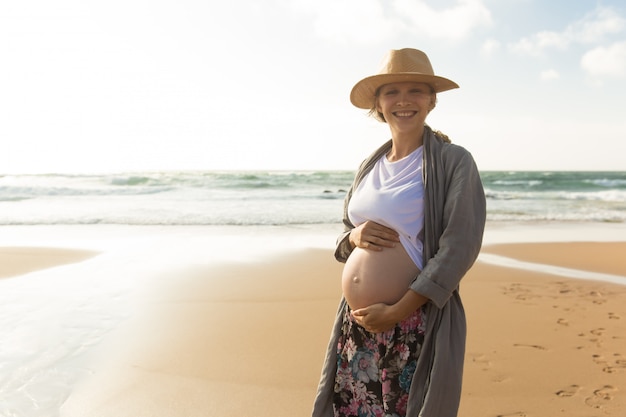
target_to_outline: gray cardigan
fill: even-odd
[[[459,282],[476,260],[481,247],[486,215],[486,201],[478,170],[470,153],[463,148],[445,141],[426,125],[424,135],[424,155],[423,168],[425,195],[423,242],[424,269],[413,281],[409,288],[431,300],[425,305],[427,318],[425,338],[410,390],[406,417],[456,417],[460,401],[466,333],[466,319],[459,292]],[[332,401],[337,360],[336,349],[341,330],[342,313],[347,303],[341,299],[327,351],[312,415],[314,417],[334,417]],[[352,250],[347,238],[351,229],[355,227],[348,219],[347,208],[352,192],[377,161],[392,148],[389,140],[362,163],[347,194],[344,207],[344,218],[345,232],[338,238],[335,256],[338,261],[345,262]]]

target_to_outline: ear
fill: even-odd
[[[429,111],[431,111],[436,107],[437,99],[436,94],[433,94],[431,97],[431,103],[430,101]]]

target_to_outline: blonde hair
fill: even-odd
[[[446,143],[451,143],[451,140],[447,135],[442,132],[438,130],[433,130],[433,132],[437,138],[441,140]]]

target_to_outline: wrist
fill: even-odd
[[[391,306],[391,314],[398,323],[411,315],[414,311],[421,307],[428,302],[428,298],[409,289],[405,295],[397,302]]]

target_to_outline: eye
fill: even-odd
[[[385,91],[383,94],[387,96],[388,96],[392,95],[397,94],[398,91],[395,89],[392,89]]]

